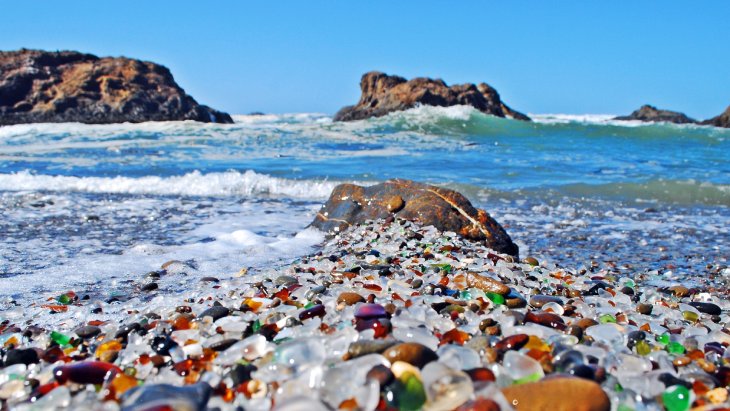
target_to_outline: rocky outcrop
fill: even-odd
[[[730,105],[723,113],[713,118],[704,121],[700,124],[707,125],[711,125],[717,127],[730,128]]]
[[[331,235],[344,230],[350,226],[391,216],[420,223],[424,225],[432,225],[442,231],[452,231],[470,240],[483,242],[489,247],[499,252],[515,256],[518,256],[518,247],[499,223],[483,210],[475,208],[462,194],[452,190],[401,179],[394,179],[374,186],[364,187],[352,184],[343,184],[336,186],[329,198],[315,218],[311,225]]]
[[[191,120],[207,122],[232,123],[229,115],[199,104],[178,85],[167,68],[158,64],[126,58],[102,58],[92,55],[69,51],[51,52],[32,50],[0,52],[0,125],[42,122],[64,122],[109,123],[180,120]]]
[[[444,106],[469,105],[484,113],[500,117],[507,117],[527,121],[531,120],[525,115],[513,110],[503,103],[497,91],[486,83],[447,86],[443,80],[426,78],[415,78],[410,80],[397,76],[392,76],[379,72],[370,72],[363,75],[360,84],[362,93],[359,102],[354,106],[348,106],[341,109],[334,117],[334,121],[350,121],[382,116],[392,112],[409,109],[419,105]]]
[[[682,113],[666,110],[662,110],[650,105],[644,105],[627,116],[623,116],[615,117],[614,120],[622,120],[627,121],[636,120],[646,122],[665,122],[679,124],[692,124],[698,122]]]

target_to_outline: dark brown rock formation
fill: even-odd
[[[315,218],[311,225],[330,234],[335,234],[349,227],[370,220],[385,218],[392,216],[433,226],[443,231],[452,231],[470,240],[481,241],[494,250],[514,256],[518,256],[518,247],[499,223],[483,210],[477,209],[461,194],[452,190],[401,179],[394,179],[374,186],[364,187],[352,184],[341,184],[334,189],[329,198]]]
[[[650,105],[644,105],[627,116],[620,116],[613,119],[616,120],[626,120],[624,121],[636,120],[646,122],[665,122],[679,124],[690,124],[698,122],[682,113],[666,110],[662,110]]]
[[[229,115],[199,104],[180,87],[176,84],[170,71],[165,67],[154,63],[125,58],[100,58],[93,55],[69,51],[51,52],[32,50],[0,52],[0,125],[41,122],[63,122],[108,123],[178,120],[190,120],[209,122],[232,123]]]
[[[701,122],[701,124],[706,125],[710,125],[718,127],[730,128],[730,105],[723,113],[713,118]]]
[[[354,106],[348,106],[341,109],[334,117],[334,121],[350,121],[382,116],[392,112],[409,109],[419,105],[443,106],[470,105],[483,112],[491,115],[529,121],[529,117],[510,108],[502,102],[498,93],[495,89],[485,83],[456,85],[449,87],[443,80],[426,78],[415,78],[411,80],[378,72],[370,72],[363,75],[360,84],[362,93],[359,102]]]

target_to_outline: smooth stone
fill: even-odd
[[[32,348],[27,349],[12,349],[7,351],[4,363],[4,367],[8,367],[12,365],[18,364],[22,364],[26,365],[35,364],[39,362],[39,356],[37,351]]]
[[[598,322],[590,318],[583,318],[575,322],[572,324],[584,330],[592,326],[599,324]]]
[[[508,403],[513,405],[517,411],[607,411],[611,410],[611,401],[598,383],[580,378],[563,378],[559,377],[536,382],[510,386],[501,389]]]
[[[247,381],[251,380],[251,373],[257,370],[257,367],[251,364],[236,364],[231,370],[229,374],[235,387]]]
[[[200,282],[210,282],[217,283],[221,281],[218,278],[210,276],[205,276],[200,279]]]
[[[532,266],[537,266],[539,265],[539,261],[535,258],[530,256],[531,257],[527,257],[522,261],[526,264],[528,264]]]
[[[679,297],[684,297],[688,295],[690,290],[686,287],[681,285],[676,285],[678,286],[673,286],[668,289],[674,296]]]
[[[386,207],[388,211],[392,213],[396,213],[399,211],[404,207],[405,203],[402,197],[398,195],[396,195],[387,199],[385,202]]]
[[[276,285],[281,286],[287,286],[295,284],[298,284],[298,279],[292,276],[284,275],[277,277],[274,282]]]
[[[717,305],[713,303],[703,302],[690,302],[688,303],[699,311],[706,314],[713,315],[722,315],[722,309]]]
[[[208,349],[209,348],[213,350],[218,352],[226,350],[239,341],[240,340],[238,340],[234,338],[229,338],[223,340],[217,341],[209,345]]]
[[[124,340],[128,338],[129,334],[136,331],[139,332],[144,329],[142,327],[139,323],[135,322],[134,323],[126,324],[120,327],[116,333],[114,338],[120,338]]]
[[[437,354],[432,350],[422,344],[411,342],[407,343],[400,343],[389,348],[383,352],[383,356],[391,362],[402,361],[421,368],[430,362],[438,360]]]
[[[149,282],[151,283],[147,283],[141,287],[141,290],[144,291],[148,292],[156,290],[160,287],[159,286],[156,282]]]
[[[227,316],[230,314],[230,310],[226,307],[220,306],[214,306],[207,309],[197,316],[199,318],[203,318],[207,316],[212,317],[214,321]]]
[[[347,355],[349,359],[351,359],[370,354],[381,353],[398,343],[393,341],[381,340],[360,340],[350,344],[348,348]]]
[[[101,333],[101,329],[99,327],[95,326],[83,326],[78,328],[74,331],[80,338],[85,339],[91,338]]]
[[[128,391],[122,396],[121,411],[135,411],[153,409],[166,409],[200,411],[205,410],[207,404],[212,392],[212,388],[206,383],[201,382],[192,385],[182,386],[177,386],[166,384],[146,384]]]
[[[528,303],[525,299],[518,295],[519,296],[512,296],[512,292],[506,296],[505,297],[505,305],[509,308],[522,308],[526,307]]]
[[[528,311],[524,318],[525,323],[531,322],[542,325],[548,327],[560,330],[564,330],[567,328],[562,317],[556,314],[548,312],[542,312]]]
[[[468,286],[477,288],[485,292],[491,292],[502,295],[507,295],[511,290],[508,286],[494,279],[475,273],[469,272],[466,276]]]
[[[391,370],[385,365],[380,364],[373,367],[366,375],[366,380],[374,380],[378,382],[381,387],[385,387],[393,381],[395,377]]]
[[[649,304],[641,303],[636,306],[637,313],[638,312],[644,315],[649,315],[652,313],[653,309],[653,305]]]
[[[545,295],[532,295],[529,300],[530,305],[535,308],[542,308],[546,303],[553,302],[558,304],[563,305],[563,301],[560,297]]]

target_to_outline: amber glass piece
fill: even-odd
[[[472,337],[467,333],[462,331],[455,328],[445,333],[444,333],[440,341],[439,345],[442,345],[452,343],[462,345]]]

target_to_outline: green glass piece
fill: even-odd
[[[257,319],[252,325],[252,331],[255,333],[259,331],[261,327],[261,324],[259,320]]]
[[[625,282],[625,286],[632,288],[636,287],[635,286],[635,284],[633,280],[628,280]]]
[[[314,306],[315,305],[316,305],[315,303],[310,301],[311,302],[309,302],[303,307],[306,309],[308,309]]]
[[[601,323],[616,323],[616,321],[615,317],[609,314],[604,314],[599,317],[600,324]]]
[[[620,383],[616,383],[614,389],[617,392],[622,392],[623,390],[623,388]]]
[[[670,342],[667,347],[667,351],[670,353],[675,354],[684,354],[685,352],[685,348],[678,342]]]
[[[540,372],[536,372],[536,373],[531,374],[521,378],[514,380],[514,385],[522,384],[539,381],[544,375],[544,374]]]
[[[54,331],[52,331],[50,336],[53,341],[62,346],[64,345],[68,345],[70,343],[71,339],[70,337],[58,332]]]
[[[64,294],[61,295],[56,298],[56,299],[59,303],[64,304],[66,305],[71,304],[71,299],[68,295]]]
[[[663,403],[666,410],[671,411],[686,411],[690,409],[690,394],[689,389],[682,385],[674,385],[665,390],[662,396]]]
[[[634,408],[632,408],[629,406],[625,404],[619,404],[617,411],[635,411]]]
[[[461,292],[460,298],[466,300],[470,300],[472,299],[472,295],[471,294],[468,290],[465,290]]]
[[[398,381],[400,383],[395,392],[395,399],[400,410],[420,410],[426,401],[426,394],[422,382],[413,373],[405,372]]]
[[[661,344],[665,345],[669,344],[670,340],[669,334],[667,333],[665,333],[657,337],[657,342],[661,343]]]
[[[496,304],[504,304],[505,300],[504,296],[501,295],[496,293],[491,292],[487,292],[487,296],[490,300]]]
[[[648,355],[651,351],[651,347],[650,346],[646,341],[642,340],[642,341],[637,342],[635,347],[638,354],[644,356]]]
[[[686,310],[688,311],[683,311],[682,314],[685,320],[692,322],[694,322],[698,321],[699,317],[700,316],[696,313],[692,311]]]

